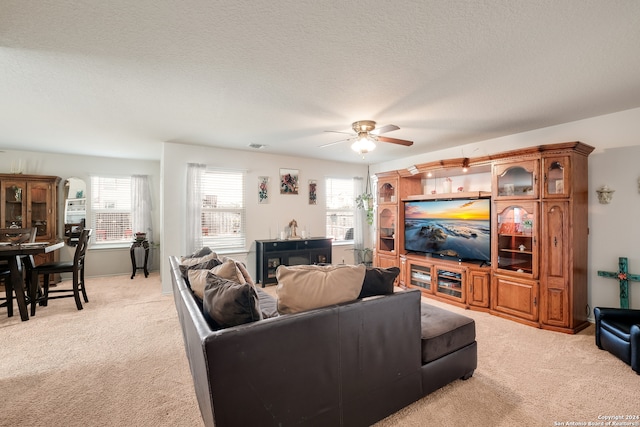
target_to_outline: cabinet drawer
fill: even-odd
[[[302,240],[296,242],[296,249],[317,249],[326,248],[331,246],[331,241],[325,239],[323,240]]]

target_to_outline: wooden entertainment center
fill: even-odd
[[[397,281],[400,286],[420,289],[424,295],[466,308],[480,310],[536,327],[573,334],[587,327],[590,311],[587,296],[588,192],[588,156],[594,148],[578,141],[525,148],[483,157],[451,159],[415,165],[410,168],[376,174],[376,239],[375,264],[380,267],[398,266],[402,270]],[[405,231],[404,202],[416,200],[472,198],[491,196],[491,263],[459,261],[455,258],[419,253],[408,253],[405,249]]]

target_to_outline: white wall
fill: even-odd
[[[134,160],[86,156],[64,155],[46,153],[22,151],[5,151],[0,154],[0,171],[10,174],[12,163],[17,164],[19,159],[23,166],[22,173],[27,174],[48,175],[62,177],[58,193],[58,228],[61,236],[64,230],[63,221],[64,206],[63,201],[65,179],[72,177],[77,177],[83,179],[87,185],[87,195],[90,196],[90,176],[95,175],[124,175],[143,174],[149,176],[154,210],[152,220],[156,226],[154,232],[154,241],[159,241],[160,231],[158,226],[160,222],[159,199],[160,177],[160,162],[154,161]],[[124,274],[131,274],[131,263],[129,247],[123,248],[98,249],[94,246],[89,248],[87,255],[86,274],[90,276],[98,276]],[[60,250],[60,260],[72,260],[75,248],[66,246]],[[160,251],[155,251],[152,264],[157,270],[159,263]]]
[[[324,177],[352,178],[356,176],[365,177],[367,173],[367,164],[331,162],[320,160],[268,154],[259,152],[241,151],[171,143],[164,143],[161,164],[162,181],[161,186],[162,213],[161,260],[161,272],[163,292],[168,293],[172,291],[168,267],[168,256],[183,256],[186,252],[185,238],[186,168],[188,163],[202,163],[212,167],[225,167],[245,170],[247,175],[246,189],[247,201],[247,247],[246,262],[250,273],[255,276],[255,240],[277,238],[276,230],[285,227],[291,219],[296,219],[300,229],[306,229],[312,237],[325,236]],[[299,169],[299,195],[280,195],[279,190],[279,168]],[[258,180],[260,176],[269,176],[269,204],[258,204]],[[339,246],[335,246],[331,257],[338,262],[353,262],[353,253]],[[308,181],[312,179],[316,180],[318,187],[317,205],[308,205]]]
[[[589,187],[590,202],[589,213],[589,288],[590,306],[619,307],[619,287],[617,279],[598,277],[597,271],[618,271],[618,257],[628,257],[629,273],[640,276],[640,221],[638,217],[640,210],[640,146],[636,146],[608,149],[590,156]],[[594,190],[605,184],[615,190],[611,204],[599,204]],[[640,282],[629,282],[629,307],[640,310]]]
[[[630,273],[640,275],[640,227],[637,216],[640,211],[640,195],[637,182],[640,177],[640,108],[626,111],[475,143],[460,147],[405,158],[400,160],[371,165],[372,173],[400,169],[416,164],[450,158],[477,157],[500,152],[546,144],[574,141],[580,141],[596,148],[589,158],[589,234],[588,303],[591,308],[598,306],[619,307],[619,286],[616,280],[597,276],[597,271],[617,271],[618,257],[628,257]],[[605,184],[615,190],[612,204],[602,205],[598,202],[595,189]],[[630,307],[640,309],[640,283],[630,281]]]

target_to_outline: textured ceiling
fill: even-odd
[[[416,141],[412,148],[381,143],[364,161],[374,163],[633,108],[640,107],[640,1],[630,0],[467,0],[382,0],[170,1],[148,0],[0,0],[0,148],[138,158],[159,159],[162,141],[252,150],[248,144],[266,144],[265,152],[356,162],[363,161],[345,142],[322,148],[318,147],[342,137],[324,130],[349,130],[352,121],[373,119],[380,125],[395,124],[402,129],[384,135]]]

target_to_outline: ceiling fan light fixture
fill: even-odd
[[[366,132],[361,132],[355,142],[351,145],[351,149],[356,152],[360,154],[368,153],[376,148],[375,142],[370,138]]]

